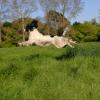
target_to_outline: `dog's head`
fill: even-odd
[[[32,24],[27,25],[25,29],[26,32],[33,31],[33,29],[38,27],[38,21],[36,20],[34,20],[30,23]]]

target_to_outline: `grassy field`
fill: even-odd
[[[48,47],[39,47],[35,46],[31,47],[27,47],[7,48],[1,48],[0,51],[0,100],[100,100],[100,43],[81,43],[73,49],[68,47],[62,49],[58,49],[52,46]]]

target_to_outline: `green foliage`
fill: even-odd
[[[95,36],[87,36],[82,40],[85,42],[92,42],[97,40],[97,37]]]
[[[79,42],[82,41],[83,38],[85,37],[84,34],[79,33],[81,32],[76,31],[75,34],[72,34],[72,38],[77,41]]]
[[[98,26],[97,35],[96,33],[97,39],[97,41],[100,41],[100,23]]]
[[[1,48],[0,51],[0,100],[85,100],[99,100],[100,98],[100,94],[99,96],[100,90],[100,78],[99,80],[100,74],[100,44],[99,42],[97,43],[82,43],[78,45],[74,48],[66,48],[58,49],[52,46],[46,47],[45,48],[36,46],[34,47],[23,47],[15,48],[17,47],[11,48]]]
[[[10,22],[4,22],[3,27],[12,27],[12,23]]]
[[[22,40],[22,24],[21,19],[18,19],[18,20],[11,22],[4,22],[2,26],[1,33],[2,31],[2,42],[0,43],[0,47],[9,47],[16,46],[18,42]],[[25,26],[31,22],[33,20],[30,18],[26,18],[25,21]],[[27,34],[25,37],[27,38]]]
[[[3,27],[2,30],[2,35],[3,33],[2,40],[3,40],[0,45],[0,47],[7,47],[16,46],[16,44],[17,44],[20,39],[21,41],[21,35],[15,32],[17,31],[11,27]]]
[[[12,28],[16,30],[16,31],[20,33],[22,30],[22,19],[19,19],[12,22]],[[24,26],[26,26],[26,25],[31,23],[32,19],[30,18],[25,18],[24,21]]]
[[[16,46],[12,43],[7,41],[3,41],[5,42],[0,43],[0,48],[4,48],[3,47],[5,48],[8,47],[12,47]]]
[[[80,23],[76,22],[73,24],[73,28],[76,30],[76,34],[74,36],[75,39],[81,41],[88,42],[95,41],[99,41],[99,38],[98,40],[100,32],[99,31],[100,29],[99,24],[95,23],[94,25],[93,22],[88,22]]]

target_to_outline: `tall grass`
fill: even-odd
[[[85,43],[77,45],[74,49],[68,47],[62,49],[58,49],[52,46],[43,48],[44,47],[36,47],[38,46],[33,47],[29,47],[9,48],[1,48],[0,51],[0,100],[100,100],[100,43]]]

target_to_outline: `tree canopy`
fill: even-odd
[[[48,12],[51,10],[57,11],[58,12],[62,14],[64,15],[62,16],[66,16],[68,18],[74,17],[79,13],[83,6],[82,4],[83,4],[82,0],[39,0],[41,8],[43,9],[43,11],[47,13]]]

